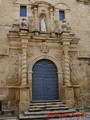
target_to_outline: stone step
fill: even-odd
[[[0,115],[0,120],[20,120],[16,117],[1,117]]]
[[[48,115],[50,113],[55,113],[53,114],[60,113],[58,114],[69,113],[75,113],[76,111],[77,110],[70,109],[68,110],[60,110],[48,111],[49,110],[45,111],[33,112],[25,111],[24,114],[25,116],[32,115],[46,115],[44,114]]]
[[[55,105],[40,105],[36,106],[38,105],[33,106],[35,105],[31,106],[30,104],[30,108],[44,108],[48,107],[46,108],[55,107],[63,107],[67,106],[62,104],[59,104]]]
[[[47,103],[51,102],[49,103],[54,102],[62,102],[59,100],[34,100],[30,102],[33,103],[40,103],[38,102],[43,103]]]
[[[29,112],[33,111],[37,111],[48,110],[52,110],[50,111],[57,110],[68,110],[70,108],[66,107],[52,107],[50,108],[44,107],[40,108],[31,108],[30,107]]]
[[[30,115],[30,116],[25,116],[23,114],[19,114],[19,118],[20,120],[59,120],[60,119],[60,120],[62,119],[62,120],[68,119],[68,120],[78,120],[76,119],[77,117],[72,117],[72,113],[70,113],[68,114],[68,117],[66,117],[64,116],[64,117],[60,116],[58,117],[58,116],[48,116],[48,115]],[[77,113],[74,113],[74,114],[77,114]],[[70,116],[70,117],[69,117]],[[72,118],[72,119],[71,118]],[[74,118],[74,119],[73,119]]]
[[[51,118],[47,120],[90,120],[88,119],[80,118],[74,117],[71,117],[67,118]]]
[[[46,102],[42,101],[41,102],[39,101],[32,101],[30,105],[40,105],[53,104],[65,104],[65,102],[57,101],[44,101]]]

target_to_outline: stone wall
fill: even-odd
[[[73,52],[69,53],[71,61],[72,61],[71,66],[71,72],[72,82],[77,81],[78,85],[79,83],[81,87],[81,92],[83,93],[87,92],[88,93],[90,89],[89,85],[90,83],[90,74],[89,76],[90,71],[90,67],[89,63],[90,57],[90,27],[90,5],[88,1],[87,4],[81,0],[81,2],[80,2],[76,0],[46,0],[44,1],[50,3],[54,6],[55,6],[54,16],[54,20],[59,22],[59,25],[61,25],[61,21],[59,21],[59,14],[59,10],[64,10],[65,12],[65,17],[67,22],[69,23],[74,34],[80,39],[78,45],[78,54],[75,53],[73,56]],[[19,86],[21,83],[21,62],[20,64],[21,56],[21,51],[20,49],[18,53],[17,50],[15,50],[11,51],[11,45],[8,39],[7,35],[9,31],[10,31],[15,19],[17,19],[20,24],[22,17],[20,17],[20,5],[26,5],[27,7],[27,16],[26,18],[28,22],[30,25],[28,17],[33,17],[33,12],[31,8],[31,4],[38,1],[42,1],[40,0],[0,0],[0,87],[11,86]],[[34,43],[30,44],[31,48],[27,51],[32,51],[30,52],[32,53],[28,52],[28,56],[33,56],[42,54],[40,53],[43,52],[51,52],[48,54],[52,55],[52,52],[54,56],[59,57],[59,51],[56,50],[59,48],[55,49],[51,48],[48,49],[47,44],[46,46],[48,50],[44,51],[43,49],[43,45],[42,45],[39,43]],[[56,47],[58,47],[57,44],[53,45]],[[13,99],[17,99],[17,97],[13,98]],[[3,93],[4,92],[0,92],[2,95]],[[48,43],[48,47],[49,45],[51,43]],[[52,51],[48,51],[50,49],[50,50],[52,49]],[[38,50],[37,48],[38,46],[39,48]],[[32,47],[33,45],[33,49]]]

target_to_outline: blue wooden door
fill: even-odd
[[[38,63],[37,61],[33,67],[32,83],[32,100],[35,100],[33,101],[38,100],[58,100],[58,80],[57,69],[54,63],[51,61],[45,59],[41,59],[43,60],[39,60]]]

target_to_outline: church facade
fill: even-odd
[[[1,10],[0,19],[0,78],[0,99],[3,103],[3,106],[8,109],[13,108],[17,110],[22,111],[29,109],[30,102],[35,101],[56,101],[58,100],[66,102],[67,105],[72,108],[74,107],[78,108],[82,106],[84,100],[84,105],[86,106],[90,105],[90,27],[90,0],[30,0],[0,0],[0,12]]]

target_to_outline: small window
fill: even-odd
[[[26,6],[20,6],[20,16],[22,17],[26,17],[27,15],[27,10]]]
[[[65,12],[63,11],[59,11],[59,18],[62,22],[65,18]]]
[[[2,101],[0,99],[0,111],[2,111]]]

